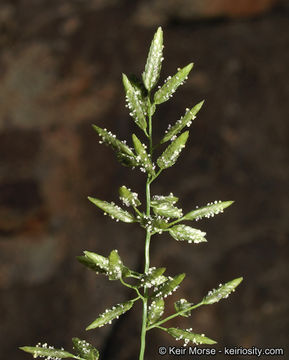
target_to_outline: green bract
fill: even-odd
[[[153,117],[159,104],[169,100],[180,85],[184,83],[193,67],[192,63],[179,70],[173,77],[169,77],[163,85],[154,90],[159,78],[163,56],[163,32],[159,26],[152,41],[142,78],[133,75],[128,77],[124,74],[122,78],[128,107],[133,120],[132,125],[139,127],[142,131],[132,135],[133,149],[124,141],[118,140],[113,133],[96,125],[92,126],[101,138],[100,142],[112,148],[121,164],[132,168],[139,167],[146,177],[144,192],[139,195],[125,185],[119,186],[119,197],[124,206],[131,207],[129,212],[115,204],[93,197],[87,197],[95,205],[114,220],[132,224],[140,227],[145,234],[144,249],[144,268],[140,273],[125,266],[116,249],[111,251],[108,258],[90,251],[84,251],[84,255],[78,257],[79,262],[98,274],[103,274],[110,280],[116,280],[134,293],[135,297],[106,310],[88,326],[87,330],[98,328],[110,323],[131,309],[136,301],[142,303],[142,319],[140,333],[140,345],[139,360],[144,360],[146,339],[146,333],[153,328],[163,330],[178,340],[183,340],[185,346],[190,342],[195,345],[204,344],[212,345],[216,342],[202,334],[193,333],[191,329],[168,328],[162,325],[179,316],[188,317],[200,306],[212,304],[228,296],[242,281],[241,277],[233,280],[209,292],[202,301],[194,305],[183,298],[173,303],[176,311],[164,318],[165,301],[167,297],[177,290],[185,277],[184,273],[174,276],[164,275],[166,269],[162,267],[151,267],[150,246],[153,236],[163,234],[172,236],[175,240],[195,243],[206,242],[205,232],[183,224],[183,221],[209,218],[220,213],[234,202],[230,201],[208,203],[206,206],[192,210],[184,215],[181,208],[175,205],[179,199],[171,193],[167,195],[155,195],[151,198],[151,186],[164,171],[175,164],[189,137],[189,131],[183,131],[192,123],[205,101],[200,102],[190,109],[186,109],[185,114],[171,126],[170,124],[165,132],[155,143],[153,135],[154,122]],[[73,338],[74,349],[78,355],[71,354],[62,349],[55,349],[44,344],[33,347],[24,347],[20,349],[30,353],[35,357],[44,357],[48,360],[58,360],[64,358],[73,358],[79,360],[99,360],[99,351],[84,340]],[[128,233],[127,244],[132,244],[131,249],[137,249],[139,240],[133,231]],[[108,241],[105,234],[101,234],[96,230],[97,246]],[[155,155],[161,145],[171,141],[162,152]],[[138,267],[137,261],[127,258]],[[167,241],[172,240],[167,236]],[[199,281],[196,276],[194,281]],[[101,168],[97,174],[101,173]]]

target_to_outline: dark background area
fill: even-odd
[[[245,279],[234,295],[220,303],[196,310],[192,317],[171,321],[170,326],[190,327],[218,341],[218,346],[277,347],[288,349],[289,318],[288,313],[288,175],[289,17],[288,1],[266,0],[250,1],[202,0],[111,1],[20,0],[9,1],[1,0],[0,5],[0,338],[0,358],[14,360],[29,359],[29,355],[18,351],[17,346],[33,345],[40,341],[71,350],[71,337],[76,336],[87,339],[101,350],[101,359],[136,359],[138,355],[140,320],[138,307],[110,325],[87,333],[84,328],[107,308],[132,296],[128,290],[82,267],[74,258],[86,249],[107,256],[111,250],[117,248],[126,265],[138,270],[143,266],[144,232],[135,225],[119,224],[106,217],[85,199],[89,195],[116,202],[118,187],[124,184],[143,194],[144,176],[138,171],[121,167],[111,150],[98,144],[98,137],[91,127],[92,123],[110,129],[123,140],[137,130],[127,112],[121,80],[121,72],[140,74],[143,70],[150,42],[157,27],[163,26],[165,49],[161,81],[193,60],[195,66],[186,84],[179,89],[172,100],[160,106],[154,121],[156,139],[162,135],[167,126],[181,117],[185,110],[205,98],[205,105],[191,127],[189,143],[176,166],[166,171],[153,187],[152,194],[167,194],[173,191],[185,211],[214,200],[235,200],[235,204],[222,215],[197,223],[197,227],[207,232],[208,243],[195,245],[180,243],[165,235],[154,237],[151,249],[151,265],[166,266],[169,274],[188,273],[183,286],[167,300],[169,314],[175,301],[181,297],[197,303],[212,287],[242,275]],[[183,345],[157,330],[152,330],[148,335],[147,359],[159,358],[157,351],[159,345]]]

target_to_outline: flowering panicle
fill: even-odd
[[[78,257],[79,262],[97,274],[102,274],[112,281],[118,281],[135,293],[135,297],[107,309],[88,325],[86,330],[96,329],[108,324],[130,310],[140,300],[143,309],[142,313],[141,342],[139,360],[144,360],[146,332],[154,328],[157,328],[184,342],[184,346],[190,343],[195,345],[204,344],[211,345],[217,343],[203,334],[194,333],[191,329],[168,328],[161,325],[178,316],[189,317],[193,310],[201,306],[210,305],[228,297],[243,280],[239,277],[211,291],[199,302],[191,302],[183,298],[174,302],[174,313],[165,317],[166,299],[177,290],[185,277],[184,273],[173,276],[167,275],[165,267],[155,267],[150,265],[150,246],[152,236],[168,233],[174,240],[191,244],[207,243],[205,232],[182,222],[212,217],[221,213],[234,202],[230,201],[213,201],[202,207],[197,207],[186,213],[176,204],[179,199],[172,194],[151,196],[151,186],[161,173],[176,163],[188,140],[189,131],[185,129],[191,125],[203,105],[204,101],[198,102],[192,109],[187,108],[184,115],[172,125],[169,126],[159,141],[154,143],[152,118],[158,106],[171,98],[175,92],[186,80],[193,67],[193,62],[179,70],[176,74],[167,78],[162,86],[153,91],[159,79],[163,58],[163,32],[159,26],[152,41],[141,81],[137,76],[122,76],[127,107],[140,135],[132,134],[132,148],[123,140],[119,140],[115,134],[105,128],[93,125],[100,138],[100,142],[110,147],[116,154],[117,159],[122,165],[133,168],[139,168],[146,176],[145,193],[139,195],[125,185],[119,186],[119,199],[122,206],[93,197],[88,197],[89,201],[106,215],[118,222],[137,225],[145,230],[144,257],[144,271],[138,272],[125,265],[117,250],[112,250],[107,257],[91,251],[84,251],[84,255]],[[43,344],[32,347],[21,347],[22,350],[32,354],[35,358],[40,357],[50,360],[58,360],[68,358],[80,360],[99,360],[99,351],[85,340],[72,338],[75,354]],[[99,241],[106,241],[101,234],[99,234]],[[137,240],[132,236],[132,242]]]

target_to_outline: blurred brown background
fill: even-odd
[[[138,355],[138,335],[140,324],[136,310],[109,326],[86,333],[83,329],[105,308],[133,296],[128,290],[82,267],[74,258],[86,249],[106,255],[116,247],[126,264],[137,269],[142,268],[144,232],[136,226],[116,223],[104,216],[86,200],[87,194],[116,202],[118,187],[124,184],[141,193],[144,182],[144,174],[120,167],[111,150],[98,144],[98,137],[91,127],[92,123],[109,128],[123,140],[137,129],[127,114],[121,80],[121,72],[140,74],[143,70],[150,42],[157,26],[163,25],[165,46],[162,79],[175,72],[176,68],[193,61],[195,66],[188,80],[169,102],[160,106],[155,119],[155,135],[160,137],[168,125],[181,117],[187,108],[206,98],[206,103],[192,127],[189,143],[175,167],[167,170],[153,188],[153,194],[167,194],[172,191],[178,196],[185,211],[214,200],[236,200],[235,204],[222,215],[196,224],[207,233],[209,243],[196,246],[179,243],[164,235],[156,237],[152,244],[151,258],[153,266],[166,266],[171,274],[186,272],[187,277],[180,290],[168,300],[169,309],[180,296],[196,302],[212,288],[243,274],[244,281],[236,293],[223,302],[196,311],[192,317],[170,322],[172,326],[193,327],[196,332],[203,332],[219,342],[218,346],[241,346],[286,347],[288,343],[289,317],[288,312],[288,131],[287,127],[289,86],[289,9],[287,1],[269,0],[248,1],[242,0],[157,0],[153,1],[105,0],[2,0],[0,4],[0,317],[0,359],[27,360],[30,356],[20,352],[18,346],[35,344],[39,341],[71,349],[71,336],[80,336],[90,341],[100,349],[103,359],[136,359]],[[159,358],[156,351],[159,345],[175,344],[174,339],[153,329],[148,336],[147,359]]]

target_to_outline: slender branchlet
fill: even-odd
[[[79,262],[98,274],[106,275],[110,281],[118,281],[135,292],[135,297],[106,310],[87,326],[87,330],[98,328],[110,323],[131,309],[137,301],[142,303],[142,312],[140,324],[140,343],[139,360],[144,360],[146,341],[146,333],[154,328],[163,331],[178,340],[182,340],[185,347],[189,342],[195,345],[204,344],[214,344],[217,342],[202,334],[193,333],[192,329],[184,329],[161,326],[177,316],[189,317],[193,309],[211,304],[228,297],[242,281],[242,276],[230,281],[209,292],[196,303],[194,298],[194,304],[183,298],[176,300],[174,313],[165,315],[165,302],[167,297],[177,290],[185,277],[183,273],[173,276],[167,275],[164,267],[150,267],[150,242],[156,234],[168,233],[174,240],[197,244],[206,242],[206,233],[186,223],[212,217],[223,212],[233,201],[215,201],[201,207],[197,207],[187,212],[176,206],[178,198],[171,193],[167,195],[151,195],[151,187],[163,171],[175,164],[184,148],[189,136],[189,127],[202,107],[203,101],[186,110],[184,115],[172,125],[169,125],[162,138],[157,142],[153,143],[153,117],[157,106],[169,100],[180,85],[184,83],[193,67],[192,63],[178,69],[176,74],[167,78],[163,85],[156,87],[160,74],[163,59],[163,31],[159,27],[151,43],[144,71],[141,78],[135,76],[129,77],[123,74],[123,83],[130,116],[143,133],[142,139],[132,133],[131,145],[119,139],[110,131],[97,125],[92,125],[100,138],[100,142],[112,148],[121,164],[128,167],[139,169],[145,176],[144,196],[146,204],[141,204],[138,194],[125,185],[119,187],[119,198],[122,206],[92,197],[88,198],[93,204],[113,219],[121,222],[138,224],[145,231],[144,256],[144,268],[142,274],[125,266],[117,250],[112,250],[107,257],[88,251],[78,258]],[[96,360],[100,357],[98,350],[84,340],[73,338],[74,354],[61,349],[57,349],[44,343],[33,347],[27,346],[20,348],[36,357],[42,357],[48,360],[70,358],[82,360]],[[156,155],[156,149],[161,152]]]

